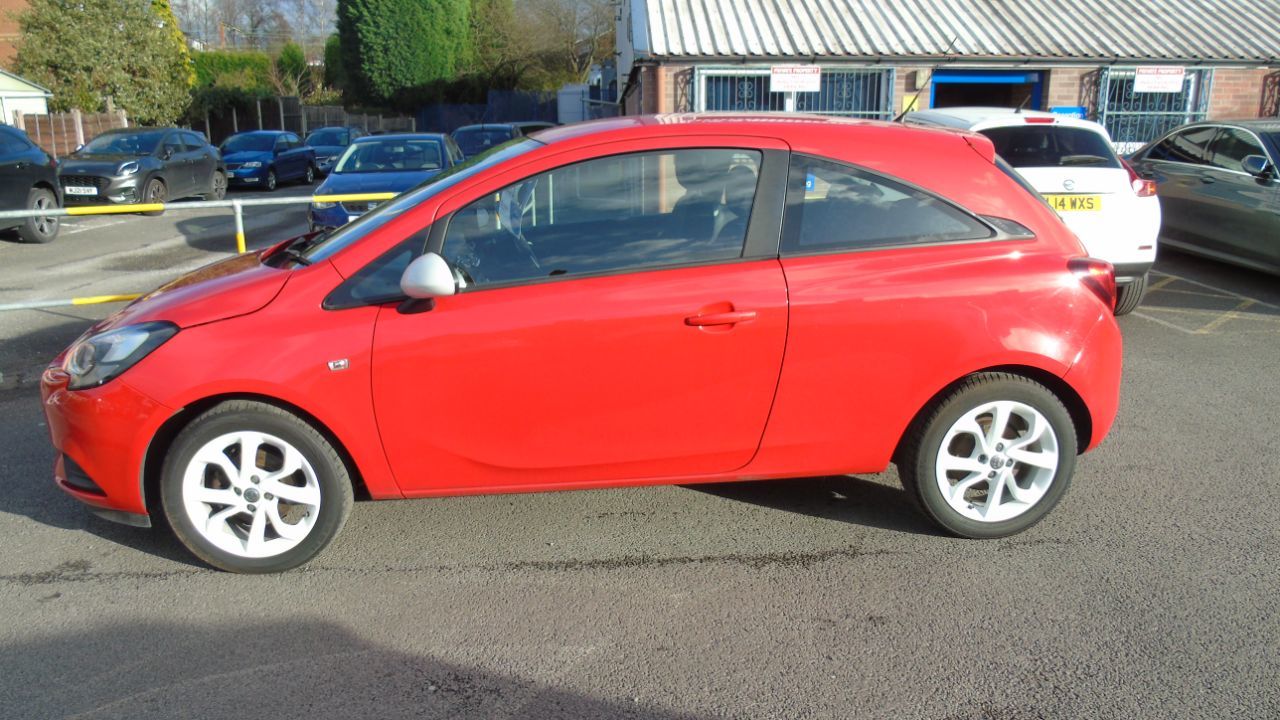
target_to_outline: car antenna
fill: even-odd
[[[909,108],[915,107],[920,95],[924,89],[922,84],[917,90],[910,102],[905,104],[902,111],[893,119],[893,122],[900,122],[907,113]],[[958,35],[955,35],[947,47],[940,56],[944,58],[948,56],[958,41]],[[942,63],[941,60],[929,69],[929,82],[932,83],[932,76]]]
[[[1026,95],[1020,103],[1015,110],[1015,114],[1020,114],[1030,100],[1030,95]]]

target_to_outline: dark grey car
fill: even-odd
[[[61,198],[56,179],[57,163],[49,154],[33,143],[24,131],[0,124],[0,210],[43,210],[60,207]],[[17,228],[19,239],[29,243],[46,243],[56,239],[59,227],[59,219],[56,215],[20,219],[0,220],[0,229]]]
[[[203,196],[209,199],[223,199],[227,186],[226,169],[218,150],[207,142],[203,136],[193,131],[174,128],[156,129],[119,129],[103,133],[63,160],[58,171],[66,203],[91,204],[157,202],[194,196]]]
[[[1134,153],[1130,159],[1139,176],[1156,181],[1162,216],[1161,243],[1186,251],[1280,275],[1280,169],[1280,120],[1261,119],[1237,121],[1210,121],[1183,126]]]

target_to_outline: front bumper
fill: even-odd
[[[59,180],[65,205],[129,204],[141,202],[141,178],[139,174],[122,177],[111,177],[84,175],[61,176]],[[73,191],[69,192],[67,187],[93,187],[96,192],[91,195],[77,194]]]
[[[144,493],[142,471],[149,443],[165,420],[174,412],[117,378],[95,389],[68,390],[69,375],[59,367],[46,368],[41,380],[43,406],[56,456],[53,471],[55,484],[66,493],[87,504],[104,517],[134,525],[147,525],[149,520]]]
[[[321,209],[311,206],[308,211],[308,216],[311,232],[338,228],[347,224],[353,217],[344,207],[341,203],[336,203],[332,207]]]
[[[230,185],[265,185],[267,174],[269,168],[265,166],[250,168],[239,167],[235,168],[228,168],[227,178]]]

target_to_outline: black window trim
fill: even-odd
[[[574,165],[606,158],[652,153],[668,153],[683,150],[735,150],[761,153],[761,164],[757,182],[756,194],[741,255],[735,258],[680,263],[619,270],[608,270],[489,283],[460,289],[459,294],[466,294],[517,287],[621,275],[632,275],[651,272],[721,265],[729,265],[777,258],[781,231],[790,155],[787,151],[765,148],[710,144],[695,146],[659,148],[612,153],[567,163],[536,173],[540,175]],[[427,251],[443,255],[443,245],[448,226],[457,211],[436,219],[436,225],[442,229],[438,234],[433,230],[428,240]],[[482,195],[465,204],[459,210],[464,209]],[[534,175],[511,182],[506,187]],[[772,192],[765,192],[770,187],[774,188]]]
[[[779,235],[779,258],[792,258],[847,254],[906,248],[924,248],[998,242],[1029,242],[1035,239],[1035,234],[1015,234],[1002,231],[982,216],[947,198],[907,180],[834,158],[806,153],[792,153],[793,158],[817,160],[844,167],[872,178],[879,178],[923,194],[958,211],[979,225],[988,229],[990,236],[983,238],[927,241],[895,240],[870,243],[854,247],[829,247],[795,251],[784,251],[786,227],[785,219]],[[788,211],[803,202],[803,193],[793,192],[788,174],[786,207]]]
[[[1175,128],[1148,146],[1142,153],[1142,160],[1152,162],[1164,162],[1189,167],[1210,167],[1207,157],[1202,157],[1200,163],[1191,163],[1179,160],[1174,160],[1150,158],[1151,151],[1175,135],[1202,129],[1213,129],[1214,133],[1204,148],[1205,153],[1211,149],[1225,125],[1219,123],[1207,122],[1183,126]]]

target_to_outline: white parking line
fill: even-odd
[[[128,222],[128,219],[117,219],[105,222],[81,225],[65,226],[65,224],[60,233],[64,235],[69,235],[91,230],[98,230]]]
[[[1229,297],[1238,299],[1242,301],[1248,300],[1254,304],[1276,309],[1280,309],[1280,305],[1273,304],[1243,295],[1235,292],[1183,277],[1166,273],[1154,272],[1152,274],[1159,275],[1195,285],[1214,291],[1225,297]]]
[[[1274,318],[1254,317],[1247,310],[1258,307],[1280,310],[1280,306],[1253,298],[1205,283],[1179,276],[1166,273],[1154,272],[1151,274],[1161,276],[1160,280],[1152,284],[1148,292],[1158,292],[1175,293],[1238,300],[1238,304],[1234,308],[1224,311],[1172,308],[1153,306],[1145,308],[1146,312],[1134,311],[1132,315],[1190,335],[1205,335],[1214,333],[1219,327],[1232,320],[1241,319],[1264,320],[1274,320]],[[1197,328],[1190,329],[1149,314],[1157,311],[1185,315],[1199,315],[1211,318],[1207,323]],[[1213,291],[1212,293],[1202,293],[1165,287],[1175,281],[1180,281]]]

